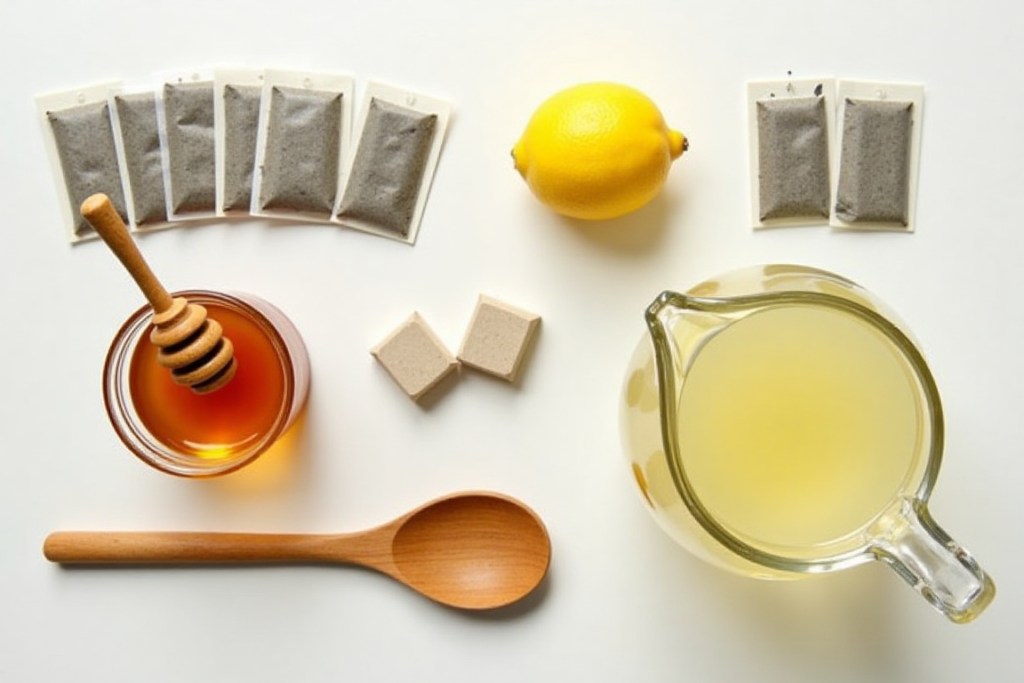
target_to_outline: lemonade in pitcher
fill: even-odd
[[[867,526],[909,479],[919,452],[923,414],[920,397],[900,352],[876,329],[851,316],[827,308],[812,305],[778,307],[755,314],[726,328],[709,342],[689,370],[679,398],[678,448],[682,466],[707,512],[735,534],[757,545],[796,547],[831,543]]]
[[[624,448],[643,498],[659,524],[675,539],[702,558],[736,572],[760,578],[796,578],[880,560],[890,565],[931,603],[955,621],[970,621],[993,599],[994,585],[969,554],[934,523],[926,507],[942,458],[943,416],[938,391],[926,363],[902,322],[878,299],[857,285],[834,274],[798,266],[762,266],[725,275],[682,294],[663,292],[647,310],[648,333],[639,343],[627,370],[620,412]]]

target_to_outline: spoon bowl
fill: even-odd
[[[46,559],[63,564],[133,564],[308,563],[334,563],[363,565],[385,574],[438,603],[466,610],[483,610],[504,607],[525,597],[541,583],[547,573],[551,552],[550,539],[541,518],[522,502],[500,493],[469,490],[437,498],[389,522],[366,531],[343,534],[268,534],[204,532],[103,532],[71,531],[50,533],[42,548]]]
[[[420,508],[403,519],[396,529],[391,545],[392,560],[399,579],[416,590],[439,602],[467,609],[485,609],[506,605],[530,593],[544,579],[550,560],[550,541],[543,523],[535,513],[518,501],[504,496],[480,493],[459,495],[439,499]]]

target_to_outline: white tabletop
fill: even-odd
[[[5,307],[0,412],[5,439],[0,462],[0,681],[31,682],[523,681],[1020,681],[1024,671],[1019,653],[1024,562],[1020,484],[1024,475],[1024,324],[1015,296],[1023,290],[1024,93],[1017,66],[1024,61],[1019,2],[984,0],[952,12],[920,3],[864,2],[538,2],[362,2],[138,3],[11,0],[0,23],[0,190],[7,216],[0,262]],[[246,471],[214,481],[185,481],[151,470],[126,452],[105,419],[98,376],[114,330],[142,299],[101,243],[67,244],[32,96],[109,78],[140,82],[159,70],[225,64],[341,71],[363,84],[376,79],[452,101],[454,112],[416,246],[329,226],[253,220],[175,228],[139,237],[141,248],[169,287],[248,290],[275,302],[292,317],[308,344],[314,372],[309,407],[289,457],[269,457]],[[642,329],[642,310],[655,295],[736,267],[763,262],[796,262],[834,270],[864,284],[898,310],[920,340],[945,399],[947,455],[931,507],[936,517],[992,574],[1000,591],[990,609],[970,626],[950,624],[880,564],[813,581],[770,583],[728,575],[693,558],[658,530],[640,504],[618,444],[617,403],[622,373]],[[291,567],[65,570],[44,561],[40,544],[57,528],[350,532],[383,522],[436,495],[469,487],[499,490],[529,503],[549,526],[555,554],[542,590],[511,610],[477,615],[443,609],[380,575],[352,568]],[[915,234],[841,233],[817,227],[755,232],[750,229],[745,83],[794,75],[923,83],[926,89]],[[509,151],[537,103],[565,85],[592,79],[620,80],[646,91],[692,143],[654,204],[619,221],[588,225],[558,218],[535,201],[512,167]],[[418,310],[449,346],[457,347],[480,292],[542,315],[536,346],[516,387],[469,371],[419,406],[404,396],[368,351],[410,313]]]

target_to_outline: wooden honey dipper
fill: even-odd
[[[161,365],[169,369],[176,384],[189,387],[196,393],[209,393],[227,384],[235,374],[237,366],[231,341],[223,335],[223,327],[215,320],[208,317],[206,309],[201,305],[189,303],[184,297],[172,297],[157,279],[139,251],[126,226],[107,195],[100,193],[88,197],[82,204],[80,209],[82,214],[132,276],[153,309],[151,342],[159,348],[158,359]]]

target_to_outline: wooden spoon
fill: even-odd
[[[266,534],[199,532],[55,532],[45,539],[43,551],[48,560],[61,563],[143,564],[285,562],[358,564],[380,571],[439,603],[462,609],[477,610],[503,607],[524,597],[540,584],[548,569],[551,553],[550,540],[542,520],[527,506],[513,498],[498,493],[470,491],[440,497],[388,523],[363,532],[344,534]]]
[[[143,258],[123,221],[107,195],[99,193],[87,198],[81,205],[81,213],[112,251],[136,282],[153,309],[151,342],[159,348],[158,357],[160,364],[169,369],[175,382],[189,387],[196,393],[209,393],[223,386],[232,379],[237,369],[230,340],[223,336],[223,329],[217,321],[207,317],[206,309],[181,297],[172,297],[161,284]]]

